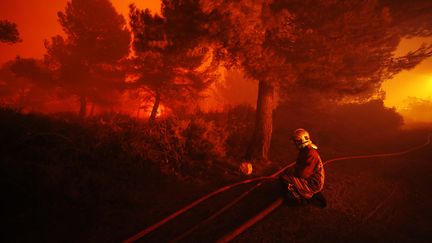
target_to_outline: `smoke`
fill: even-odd
[[[405,109],[401,109],[400,112],[404,117],[407,124],[412,125],[418,124],[421,123],[432,123],[432,100],[431,98],[427,99],[423,99],[414,97],[409,97],[407,100],[407,106]]]
[[[204,99],[200,102],[200,107],[205,111],[216,110],[220,110],[226,107],[230,107],[240,105],[245,105],[253,107],[257,106],[256,105],[256,99],[258,91],[258,82],[254,80],[247,77],[242,70],[238,69],[226,69],[221,69],[222,75],[220,75],[220,79],[212,85],[212,86],[207,92]]]
[[[327,157],[342,153],[359,153],[360,151],[375,152],[385,149],[389,149],[388,144],[389,138],[398,137],[401,133],[404,121],[401,115],[394,109],[385,107],[382,99],[371,100],[361,103],[342,103],[329,100],[324,95],[314,94],[302,93],[293,96],[290,100],[281,103],[274,113],[274,125],[272,147],[273,158],[277,160],[287,160],[282,155],[291,154],[295,154],[295,149],[292,145],[290,139],[293,130],[297,128],[303,128],[309,131],[313,140],[321,150],[326,152],[324,156]]]

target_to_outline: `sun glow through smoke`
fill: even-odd
[[[406,120],[412,120],[416,118],[418,112],[405,112],[412,104],[412,99],[419,99],[427,101],[432,101],[432,58],[429,57],[413,69],[408,71],[404,71],[396,75],[393,79],[385,81],[383,85],[383,88],[386,93],[385,105],[389,107],[394,107],[399,111],[400,111]],[[422,38],[403,39],[395,52],[395,56],[401,56],[420,47],[422,43],[432,44],[432,37]]]

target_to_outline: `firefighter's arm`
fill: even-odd
[[[285,181],[288,181],[289,180],[289,176],[292,176],[294,173],[294,169],[292,168],[288,168],[286,169],[280,174],[279,178]]]
[[[297,175],[296,176],[298,177],[307,179],[308,178],[313,174],[316,164],[319,162],[319,158],[315,151],[310,153],[309,153],[308,157],[307,157],[305,165],[300,169],[297,171]]]

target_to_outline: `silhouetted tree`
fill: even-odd
[[[393,53],[402,37],[416,35],[416,31],[405,29],[401,31],[392,21],[392,12],[378,1],[336,1],[294,0],[230,1],[220,0],[206,1],[201,1],[204,12],[211,16],[215,16],[208,25],[211,32],[210,38],[220,43],[232,54],[248,75],[259,81],[259,87],[254,134],[245,158],[255,161],[267,161],[272,131],[272,115],[275,92],[280,90],[280,95],[311,90],[326,94],[329,98],[340,99],[348,97],[369,97],[377,93],[382,82],[401,70],[413,67],[425,58],[431,55],[431,46],[424,46],[404,57],[394,57]],[[412,18],[417,16],[407,16]]]
[[[248,160],[268,161],[268,154],[270,146],[272,130],[272,112],[275,106],[275,90],[278,89],[281,82],[285,82],[292,83],[292,78],[291,63],[287,61],[282,52],[278,52],[276,45],[290,49],[290,44],[293,40],[291,19],[292,15],[287,11],[281,11],[276,14],[271,10],[270,5],[271,1],[201,1],[204,11],[212,16],[210,25],[210,38],[219,43],[228,51],[230,59],[243,68],[246,75],[258,81],[258,94],[255,123],[252,140],[247,151],[246,158]]]
[[[391,25],[394,27],[395,31],[399,32],[407,37],[414,37],[419,36],[426,37],[432,35],[432,21],[429,20],[432,19],[432,2],[428,0],[414,0],[410,1],[400,0],[381,0],[380,4],[388,7],[391,19]]]
[[[432,54],[432,46],[421,46],[416,50],[401,57],[395,57],[393,54],[403,36],[412,35],[413,31],[402,32],[398,27],[394,25],[389,7],[380,5],[378,1],[346,1],[336,2],[298,1],[294,5],[292,0],[290,5],[284,5],[284,1],[275,1],[273,8],[288,9],[296,15],[293,22],[296,27],[293,33],[296,39],[292,44],[292,51],[285,52],[287,59],[291,61],[296,79],[293,86],[288,87],[293,91],[297,92],[318,91],[331,99],[349,98],[366,99],[379,93],[382,82],[403,70],[410,69]],[[311,4],[317,8],[310,8]]]
[[[44,89],[51,89],[55,87],[53,84],[53,74],[44,61],[39,59],[31,58],[26,58],[16,57],[10,64],[10,70],[17,76],[26,78],[32,81],[33,84]]]
[[[23,101],[25,96],[26,96],[27,84],[26,80],[23,79],[16,76],[11,69],[12,61],[10,61],[3,64],[0,69],[0,98],[2,105],[15,106],[16,109],[21,109],[23,105]]]
[[[50,65],[51,69],[55,72],[55,78],[59,84],[67,94],[79,96],[80,108],[79,114],[83,118],[86,114],[87,101],[98,102],[102,100],[113,100],[108,94],[116,89],[120,88],[124,80],[124,75],[122,70],[119,66],[119,62],[128,55],[129,51],[130,32],[126,29],[124,17],[118,14],[109,0],[70,0],[67,4],[64,12],[58,12],[59,21],[67,37],[55,36],[45,43],[47,51],[46,60]]]
[[[192,19],[185,17],[192,11],[199,12],[199,5],[190,3],[198,1],[163,1],[162,8],[162,16],[151,14],[149,10],[139,10],[134,5],[130,5],[130,25],[134,36],[133,47],[135,54],[132,66],[132,72],[135,76],[134,85],[144,88],[151,92],[154,101],[149,121],[154,122],[159,106],[162,102],[174,109],[179,107],[175,104],[181,102],[189,106],[200,97],[200,93],[214,80],[216,67],[212,53],[212,49],[206,45],[199,42],[196,32],[200,27],[199,16],[191,14],[198,19]]]
[[[9,43],[16,43],[21,41],[17,27],[18,26],[14,23],[7,20],[0,20],[0,42]]]
[[[16,57],[18,58],[5,63],[0,70],[0,96],[4,104],[12,105],[19,110],[27,108],[34,109],[39,108],[47,98],[52,90],[52,76],[50,71],[44,63],[40,60],[29,58],[24,58]]]

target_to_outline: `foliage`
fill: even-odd
[[[286,52],[289,61],[293,63],[296,80],[294,90],[318,90],[334,100],[346,97],[367,99],[380,92],[381,83],[403,70],[411,69],[432,54],[432,46],[420,46],[417,50],[400,57],[395,57],[394,52],[402,38],[413,32],[401,31],[395,26],[392,14],[388,6],[382,6],[379,1],[324,1],[320,2],[312,1],[292,1],[298,3],[293,5],[284,5],[283,1],[276,1],[275,5],[280,8],[289,10],[294,14],[293,23],[295,27],[294,32],[296,39],[292,45],[292,49]],[[308,8],[313,4],[317,8]]]
[[[131,60],[130,73],[134,77],[132,87],[146,88],[154,98],[154,104],[150,120],[154,121],[160,101],[175,111],[177,110],[186,111],[181,107],[188,107],[200,97],[200,93],[207,88],[214,80],[216,67],[213,62],[212,52],[211,48],[198,42],[193,32],[201,24],[198,19],[191,22],[184,11],[193,11],[190,7],[189,1],[180,2],[174,1],[165,1],[162,10],[162,16],[151,14],[149,10],[139,10],[134,5],[130,5],[130,24],[133,34],[133,46],[135,57]],[[187,35],[184,29],[187,25]]]
[[[54,73],[56,83],[63,89],[65,94],[70,95],[75,95],[80,97],[81,108],[80,115],[86,116],[86,107],[88,99],[94,103],[104,105],[113,101],[116,94],[120,89],[124,80],[124,73],[119,65],[120,60],[129,54],[130,33],[125,27],[125,21],[123,17],[117,13],[111,3],[107,0],[72,0],[68,2],[64,12],[58,12],[59,21],[66,35],[66,39],[61,36],[55,36],[45,43],[47,51],[45,58],[50,67]]]
[[[13,141],[3,149],[14,151],[19,147],[26,150],[22,155],[31,157],[36,153],[41,153],[41,158],[50,158],[43,163],[53,163],[57,166],[77,166],[76,170],[81,170],[88,166],[103,170],[108,169],[120,177],[127,177],[130,172],[141,174],[148,170],[160,172],[155,174],[173,175],[179,178],[205,181],[223,177],[225,173],[236,173],[237,167],[234,152],[237,148],[242,148],[242,134],[248,130],[246,118],[252,113],[249,109],[236,108],[228,112],[228,119],[225,113],[216,113],[203,116],[194,116],[181,119],[172,117],[161,120],[152,125],[140,122],[124,115],[116,114],[105,114],[82,121],[75,116],[70,116],[66,114],[59,114],[51,118],[35,115],[21,115],[13,111],[2,108],[1,114],[4,128],[9,130],[3,130],[2,141]],[[40,162],[36,155],[34,160],[28,162],[32,164]],[[242,125],[237,128],[233,120],[240,121]],[[18,127],[27,127],[21,132]],[[243,114],[238,112],[243,110]]]
[[[244,153],[244,142],[249,139],[249,133],[251,126],[250,117],[252,113],[250,108],[246,107],[236,107],[225,112],[205,114],[195,114],[182,119],[173,117],[158,121],[154,126],[151,125],[133,135],[130,142],[131,152],[143,160],[150,161],[160,167],[161,171],[166,174],[173,174],[181,177],[207,179],[224,177],[224,174],[236,174],[240,156]]]
[[[17,58],[2,65],[0,69],[0,99],[3,104],[6,105],[12,106],[19,110],[40,110],[48,99],[52,90],[51,73],[41,60],[38,60],[30,58],[23,58],[17,57]]]
[[[0,20],[0,42],[4,43],[8,43],[12,44],[15,43],[23,41],[20,39],[18,30],[16,24],[7,20]]]
[[[272,134],[272,111],[274,107],[274,93],[279,92],[279,97],[286,98],[293,94],[314,91],[329,99],[340,100],[348,97],[366,100],[381,92],[380,88],[383,81],[403,70],[410,69],[432,54],[432,45],[425,45],[402,57],[394,57],[394,52],[402,37],[417,35],[421,36],[430,31],[430,25],[417,23],[417,28],[405,28],[394,20],[392,14],[404,4],[394,4],[382,5],[379,0],[345,1],[327,1],[307,0],[235,1],[213,0],[211,1],[200,1],[203,11],[210,16],[208,39],[217,43],[227,50],[233,59],[244,68],[246,73],[259,81],[259,87],[256,120],[253,137],[246,157],[256,161],[266,161]],[[418,16],[409,16],[410,20],[422,19],[430,14],[426,11],[421,11]],[[432,5],[424,2],[421,9],[428,9]]]

